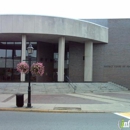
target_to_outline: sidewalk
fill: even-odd
[[[68,112],[77,113],[96,112],[110,112],[114,113],[121,112],[130,112],[130,91],[121,91],[117,92],[109,92],[85,93],[79,93],[59,94],[47,94],[35,93],[37,94],[32,93],[31,98],[32,108],[26,108],[27,104],[27,99],[28,95],[26,94],[24,94],[24,107],[19,108],[19,107],[16,106],[16,95],[14,94],[0,94],[0,110],[3,111],[17,111],[36,112]]]

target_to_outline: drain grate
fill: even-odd
[[[71,107],[54,107],[54,110],[81,110],[81,108]]]

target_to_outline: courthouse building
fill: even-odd
[[[38,77],[32,76],[31,79],[34,82],[65,82],[65,76],[67,76],[74,82],[109,82],[109,81],[125,86],[129,88],[130,80],[129,81],[130,73],[130,19],[90,19],[78,20],[65,18],[45,16],[25,15],[0,15],[0,82],[13,82],[28,81],[28,76],[23,74],[19,74],[16,69],[16,65],[20,62],[28,59],[28,55],[26,50],[29,44],[31,43],[34,49],[32,56],[32,62],[42,62],[45,67],[45,71],[42,77],[36,76]]]

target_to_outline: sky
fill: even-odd
[[[0,0],[0,14],[21,14],[38,15],[53,16],[69,18],[75,19],[100,18],[130,18],[130,0]]]

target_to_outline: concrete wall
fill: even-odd
[[[53,65],[54,67],[53,56],[53,45],[51,44],[45,44],[41,42],[40,41],[37,45],[37,60],[40,62],[42,62],[45,68],[45,71],[42,77],[41,76],[37,76],[37,82],[52,82],[53,80],[53,67],[54,69]]]
[[[83,82],[84,80],[84,62],[83,58],[84,54],[84,44],[76,43],[70,43],[69,46],[69,51],[70,55],[69,60],[69,76],[73,83],[74,81],[77,82]]]
[[[108,41],[108,30],[106,27],[98,25],[84,21],[71,19],[56,17],[43,16],[23,15],[0,15],[0,33],[12,33],[37,34],[43,34],[54,35],[74,37],[94,40],[107,43]]]
[[[127,87],[130,89],[130,79],[129,81],[130,73],[130,19],[110,19],[108,20],[109,34],[109,43],[107,44],[94,44],[94,57],[93,62],[94,62],[93,66],[94,70],[93,73],[93,77],[94,81],[111,81],[116,83]]]

